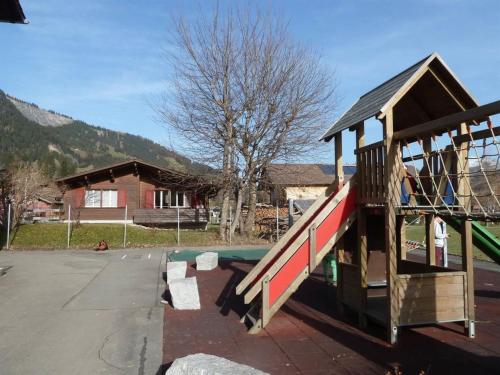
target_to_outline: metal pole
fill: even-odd
[[[279,241],[279,206],[277,203],[276,210],[276,240]]]
[[[232,225],[232,208],[230,205],[229,214],[229,245],[231,245],[232,239],[232,233],[231,229]]]
[[[124,232],[123,245],[124,249],[126,247],[127,233],[127,225],[128,207],[126,204],[125,209],[124,226]]]
[[[68,218],[67,235],[67,247],[68,249],[70,245],[71,221],[71,203],[68,207]]]
[[[180,211],[178,206],[177,209],[177,245],[180,246]]]
[[[6,247],[8,251],[10,247],[10,236],[11,218],[11,205],[9,202],[8,209],[7,226],[7,240]]]

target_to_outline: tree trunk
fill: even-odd
[[[221,209],[220,226],[220,230],[219,232],[221,240],[226,241],[228,232],[228,221],[230,205],[231,181],[231,163],[232,149],[230,144],[227,141],[224,147],[223,166],[222,176],[223,176],[222,192],[223,200]]]
[[[246,219],[244,225],[243,232],[246,236],[250,236],[253,231],[255,223],[255,215],[257,199],[257,184],[254,178],[250,179],[248,188],[249,194],[248,211]]]
[[[238,225],[240,221],[242,203],[243,199],[243,189],[239,186],[237,193],[237,198],[235,214],[230,229],[232,234],[234,234],[235,230]]]

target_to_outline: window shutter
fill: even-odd
[[[117,206],[120,208],[124,208],[126,206],[127,202],[127,191],[125,190],[118,190],[118,202]]]
[[[145,208],[154,208],[154,191],[152,190],[146,190],[145,193]]]
[[[74,198],[73,203],[73,207],[75,208],[79,208],[84,207],[85,189],[82,187],[74,190],[74,193],[73,198]]]

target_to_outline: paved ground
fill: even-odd
[[[90,251],[14,252],[0,251],[0,267],[7,271],[0,279],[0,374],[14,374],[156,374],[161,367],[162,333],[164,307],[158,302],[164,289],[162,276],[165,253],[160,249],[110,250],[98,253]]]
[[[458,324],[435,325],[402,329],[399,346],[391,347],[383,340],[385,331],[374,325],[370,325],[368,332],[357,329],[357,318],[353,315],[340,316],[335,309],[335,288],[326,285],[318,271],[304,282],[298,290],[274,317],[266,328],[257,335],[249,335],[239,319],[247,308],[234,293],[235,286],[253,266],[252,262],[227,261],[214,271],[198,272],[192,267],[188,268],[188,276],[197,276],[202,309],[198,311],[177,311],[168,306],[165,310],[163,353],[164,367],[168,367],[175,358],[199,352],[217,355],[252,366],[275,375],[284,374],[400,374],[440,374],[500,374],[500,273],[479,269],[475,271],[476,295],[476,339],[469,339],[463,333],[463,328]]]

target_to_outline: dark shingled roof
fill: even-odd
[[[334,181],[335,173],[334,165],[330,164],[271,164],[266,171],[268,183],[273,185],[290,186],[328,186]],[[354,166],[344,166],[344,174],[347,179],[355,173],[356,167]]]
[[[407,69],[370,91],[359,98],[349,110],[344,113],[322,137],[321,140],[329,141],[333,135],[378,114],[382,108],[425,62],[432,54],[423,59]]]
[[[20,4],[19,0],[2,0],[0,3],[0,22],[21,23],[27,23],[27,21],[22,8]]]

